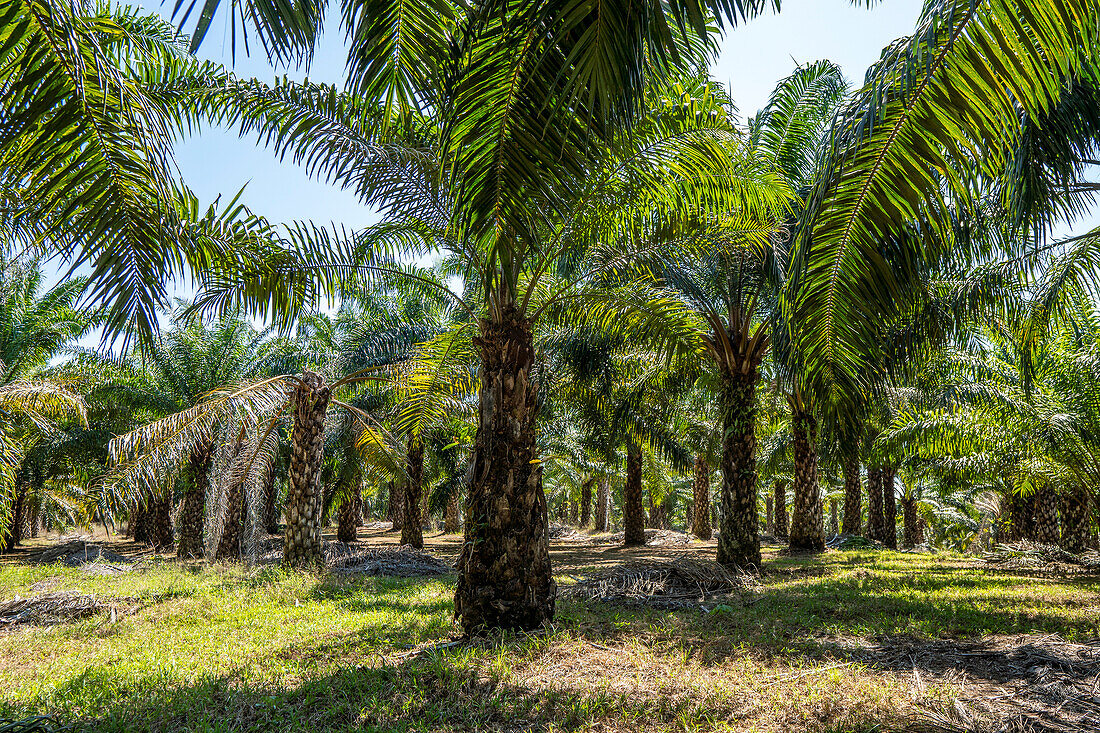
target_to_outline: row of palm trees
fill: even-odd
[[[827,63],[800,70],[749,129],[736,125],[723,92],[700,72],[714,50],[712,27],[743,22],[764,9],[764,3],[671,4],[624,8],[580,2],[343,3],[341,20],[350,40],[347,89],[285,81],[269,86],[193,60],[167,24],[135,13],[45,0],[3,0],[0,15],[11,32],[3,52],[20,62],[3,64],[4,113],[14,121],[0,132],[0,184],[6,237],[90,268],[88,296],[107,305],[101,320],[108,333],[155,339],[168,280],[190,273],[199,279],[198,309],[254,314],[289,328],[322,299],[410,280],[452,302],[463,322],[428,348],[445,368],[409,367],[428,394],[476,385],[476,429],[466,483],[466,522],[455,608],[465,629],[541,626],[554,614],[539,433],[549,365],[538,341],[559,323],[602,329],[696,377],[709,370],[721,429],[721,560],[744,564],[759,562],[755,469],[757,393],[763,369],[790,409],[793,487],[792,546],[819,549],[824,541],[817,446],[820,430],[862,434],[882,400],[882,383],[959,330],[993,292],[960,276],[970,267],[1030,256],[1060,210],[1065,182],[1079,178],[1092,142],[1087,90],[1094,88],[1099,9],[1092,2],[928,2],[914,34],[891,45],[851,96]],[[316,557],[322,424],[331,406],[352,413],[357,445],[382,444],[366,414],[338,395],[387,365],[330,375],[297,367],[244,386],[224,386],[151,432],[115,442],[118,457],[174,455],[222,430],[235,455],[270,454],[281,417],[293,416],[286,553],[307,562]],[[306,224],[278,228],[234,204],[202,210],[171,174],[171,142],[203,124],[232,125],[381,211],[382,223],[355,234]],[[324,24],[324,6],[254,0],[231,16],[259,34],[268,53],[284,63],[307,61]],[[642,436],[627,422],[610,422],[627,445],[630,504],[636,507]],[[150,493],[171,464],[149,457],[134,474]],[[440,256],[450,279],[428,277],[406,265],[411,257]],[[228,483],[258,481],[268,461],[250,460],[223,475]],[[191,50],[201,41],[219,3],[209,0],[198,14]],[[410,409],[407,424],[422,425],[425,410]]]

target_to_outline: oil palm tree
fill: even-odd
[[[42,293],[43,278],[39,261],[2,253],[0,257],[0,455],[0,547],[9,549],[21,540],[24,526],[37,521],[42,497],[32,495],[31,466],[25,462],[30,452],[55,442],[65,421],[86,422],[86,406],[82,398],[59,382],[45,377],[44,371],[52,360],[96,324],[98,313],[77,308],[86,283],[80,278],[64,282]]]
[[[537,112],[539,130],[552,130],[551,136],[528,137],[518,117],[495,142],[500,164],[484,168],[489,152],[483,133],[504,120],[470,118],[474,89],[458,84],[453,101],[435,111],[457,116],[387,127],[369,104],[330,89],[285,84],[273,91],[224,84],[224,78],[204,89],[179,90],[248,132],[257,131],[308,164],[319,175],[361,192],[365,203],[379,203],[387,220],[335,253],[340,238],[309,231],[304,245],[277,264],[260,263],[248,279],[255,287],[240,289],[236,277],[206,291],[211,305],[295,303],[304,273],[324,271],[322,289],[367,273],[390,278],[402,274],[392,250],[422,254],[442,250],[457,260],[467,287],[454,301],[477,320],[481,401],[467,508],[467,538],[456,601],[464,626],[471,631],[488,626],[538,627],[552,614],[554,592],[545,540],[545,506],[536,454],[533,327],[546,308],[565,299],[593,274],[622,264],[641,247],[654,247],[641,234],[646,227],[676,227],[683,221],[735,211],[746,219],[775,207],[782,196],[760,183],[761,172],[723,114],[711,114],[710,92],[695,79],[684,85],[648,86],[646,114],[629,129],[592,137],[574,110],[555,110],[552,124],[538,115],[552,113],[543,103],[554,91],[540,90],[538,110],[516,107],[517,115]],[[505,58],[480,48],[462,74],[488,73]],[[512,510],[505,515],[492,509],[504,495]],[[538,150],[546,152],[545,165],[529,167]],[[478,110],[494,109],[491,99],[477,98]],[[318,267],[315,257],[344,267]],[[525,140],[519,159],[515,140]]]

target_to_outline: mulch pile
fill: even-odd
[[[741,604],[742,594],[757,594],[761,588],[752,576],[734,571],[713,561],[695,557],[684,557],[671,561],[633,562],[590,574],[572,585],[564,586],[559,590],[562,597],[596,602],[646,606],[667,610],[694,609],[709,609],[719,605]]]
[[[589,542],[593,538],[571,526],[555,522],[549,524],[549,540],[571,542]]]
[[[88,617],[105,610],[111,610],[116,614],[121,606],[127,613],[139,604],[139,600],[134,598],[103,598],[71,591],[49,592],[23,598],[17,596],[13,599],[0,602],[0,629],[23,624],[47,625],[68,622]]]
[[[71,567],[78,567],[90,573],[100,575],[115,574],[132,570],[135,563],[132,559],[104,548],[101,544],[89,539],[77,537],[59,543],[29,557],[29,561],[38,564],[54,564],[58,563]]]
[[[978,640],[920,639],[909,637],[884,637],[869,643],[861,640],[845,654],[849,659],[876,668],[910,675],[918,690],[930,683],[948,683],[957,687],[957,699],[945,710],[922,710],[917,730],[977,733],[1094,731],[1100,728],[1100,641],[1073,644],[1056,635],[1023,634],[988,637]]]
[[[983,554],[983,560],[988,563],[1009,567],[1084,573],[1100,573],[1100,554],[1093,549],[1080,555],[1075,555],[1057,546],[1023,541],[1015,543],[997,545],[994,550]]]
[[[355,574],[396,577],[415,577],[443,575],[454,572],[454,568],[447,562],[427,552],[406,546],[396,547],[365,547],[340,543],[329,543],[325,549],[325,565],[332,572],[338,574]]]
[[[690,546],[694,541],[693,536],[683,532],[671,530],[645,529],[645,545],[662,547],[677,546]],[[622,544],[626,541],[624,532],[619,532],[608,536],[594,539],[594,543],[605,544]]]

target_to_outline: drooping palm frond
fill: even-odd
[[[28,235],[33,244],[60,251],[73,266],[88,265],[91,298],[111,301],[105,324],[115,333],[131,329],[149,334],[156,330],[156,306],[166,301],[165,282],[184,269],[184,254],[168,234],[175,229],[170,138],[156,104],[145,95],[130,66],[180,54],[170,25],[150,21],[133,10],[114,10],[84,2],[59,3],[48,0],[6,0],[0,4],[0,26],[8,30],[1,53],[0,88],[4,88],[0,109],[6,122],[0,135],[0,188],[16,192],[23,208],[0,220],[12,226],[11,232]]]
[[[970,201],[974,170],[994,178],[1010,163],[1002,153],[1017,134],[1020,109],[1037,118],[1060,98],[1065,79],[1078,71],[1096,42],[1098,10],[1093,2],[1029,2],[994,0],[965,4],[945,1],[927,4],[916,34],[888,49],[847,111],[836,122],[826,169],[810,202],[800,242],[791,312],[810,385],[820,393],[833,396],[858,391],[872,357],[874,325],[893,314],[894,303],[902,299],[907,263],[923,259],[935,261],[950,243],[950,200]],[[883,247],[897,239],[905,222],[922,222],[920,231],[887,259]]]
[[[192,406],[113,439],[109,445],[110,457],[117,467],[105,480],[106,486],[119,487],[135,496],[154,495],[175,476],[198,442],[212,440],[218,425],[233,424],[256,426],[265,423],[285,408],[289,398],[288,379],[281,375],[214,391]]]

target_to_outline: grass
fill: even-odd
[[[851,650],[888,648],[895,639],[964,639],[1035,632],[1077,640],[1096,638],[1100,629],[1100,581],[1094,578],[1050,578],[993,568],[962,557],[861,551],[806,558],[769,558],[762,596],[745,606],[672,613],[643,609],[560,603],[554,628],[541,635],[500,635],[471,644],[438,646],[456,634],[450,611],[454,579],[346,579],[231,566],[181,566],[166,560],[134,573],[99,578],[56,566],[0,566],[0,599],[48,588],[141,599],[137,610],[112,622],[106,614],[69,624],[0,632],[0,718],[48,714],[103,731],[370,730],[663,730],[860,731],[907,729],[918,710],[948,708],[961,689],[947,681],[914,684],[909,675],[879,668]]]

